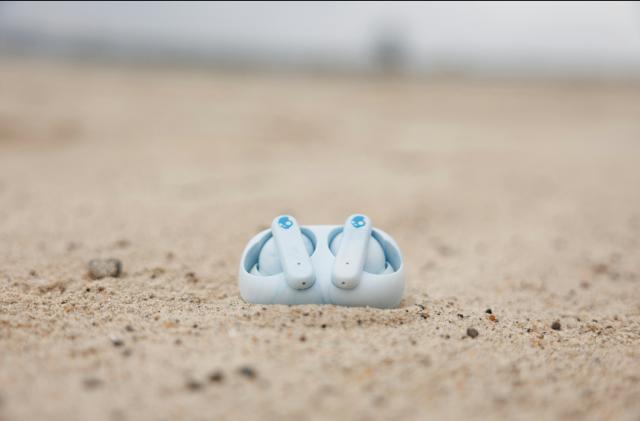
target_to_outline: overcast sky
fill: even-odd
[[[548,3],[458,2],[409,3],[399,2],[365,3],[162,3],[158,2],[140,3],[11,2],[0,4],[0,26],[38,31],[52,36],[91,37],[123,43],[139,41],[188,47],[194,49],[222,46],[298,57],[302,60],[312,57],[325,57],[362,62],[368,59],[373,41],[382,28],[394,27],[405,40],[411,63],[417,67],[437,61],[460,61],[471,67],[486,68],[514,67],[549,68],[572,68],[591,67],[605,71],[622,72],[640,68],[640,2],[595,2],[591,3],[553,2]]]

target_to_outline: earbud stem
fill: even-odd
[[[297,222],[292,216],[285,215],[274,218],[271,228],[276,247],[286,282],[293,288],[298,289],[305,289],[310,287],[315,281],[315,277],[310,258],[302,238],[303,235]]]
[[[363,272],[367,256],[369,241],[371,237],[372,229],[371,222],[367,216],[355,214],[349,217],[344,225],[342,240],[334,262],[333,275],[333,281],[335,285],[341,288],[353,288],[358,285]]]

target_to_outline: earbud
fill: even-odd
[[[344,289],[353,289],[359,284],[363,271],[376,274],[380,274],[388,271],[385,254],[382,246],[372,235],[372,227],[370,219],[363,215],[355,214],[348,218],[341,233],[337,235],[331,242],[330,249],[336,257],[333,268],[332,281],[335,286]]]
[[[310,239],[302,233],[296,220],[292,216],[282,215],[274,219],[271,226],[272,237],[266,241],[259,253],[258,264],[253,268],[252,273],[267,276],[283,273],[287,284],[294,289],[305,289],[311,287],[315,281],[315,276],[310,257],[314,247]]]

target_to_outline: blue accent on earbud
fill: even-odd
[[[280,227],[287,230],[293,226],[293,221],[287,216],[283,216],[278,219],[278,223]]]
[[[352,226],[353,226],[356,228],[360,228],[365,226],[366,225],[366,221],[365,217],[361,215],[356,215],[358,216],[353,217],[351,221]]]

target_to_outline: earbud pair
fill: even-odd
[[[271,226],[272,237],[266,241],[260,251],[257,263],[250,272],[255,275],[271,276],[282,273],[288,285],[292,288],[300,290],[310,288],[315,282],[315,273],[311,259],[316,246],[310,237],[301,230],[295,218],[287,214],[274,219]],[[341,232],[331,238],[329,248],[335,258],[331,274],[332,283],[337,287],[343,289],[353,289],[358,285],[364,272],[375,274],[391,273],[394,269],[387,263],[384,250],[379,241],[372,236],[372,227],[370,219],[364,215],[356,214],[348,218]]]
[[[270,228],[255,235],[246,246],[241,259],[239,271],[239,287],[241,295],[246,302],[258,304],[331,304],[351,306],[369,306],[381,308],[393,308],[399,305],[404,289],[404,265],[400,249],[392,238],[381,230],[372,227],[370,219],[360,213],[349,217],[343,226],[333,225],[312,225],[300,227],[293,216],[283,215],[275,218]]]

